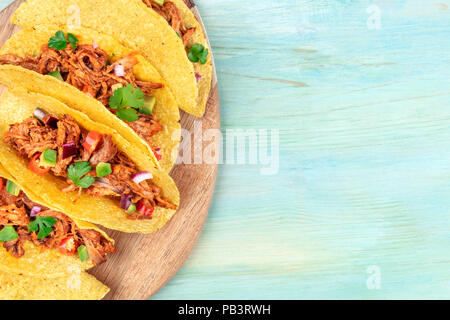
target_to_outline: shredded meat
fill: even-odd
[[[107,107],[111,112],[115,113],[116,111],[108,107],[109,100],[113,93],[113,86],[118,85],[126,86],[130,84],[141,89],[145,95],[151,95],[153,91],[164,87],[164,84],[137,80],[134,75],[133,68],[139,61],[135,58],[136,53],[132,53],[119,59],[109,66],[108,56],[105,51],[92,45],[85,44],[79,45],[74,49],[70,46],[63,50],[54,50],[45,45],[41,48],[41,52],[36,56],[27,56],[24,58],[10,54],[0,56],[0,64],[8,64],[20,66],[37,72],[45,75],[51,72],[58,71],[62,74],[64,81],[74,86],[85,93],[95,98]],[[139,119],[142,123],[131,127],[148,142],[150,137],[162,130],[162,126],[158,124],[148,128],[140,124],[147,123],[150,118],[152,123],[156,123],[152,115],[148,116],[143,114],[139,114]],[[122,65],[124,72],[124,76],[116,76],[114,71],[117,65]],[[58,136],[61,140],[70,141],[70,135],[61,137],[58,131]],[[55,169],[60,173],[65,167]],[[155,130],[158,126],[159,130]]]
[[[114,158],[117,153],[117,148],[112,140],[112,136],[105,136],[97,149],[92,155],[89,160],[92,166],[96,166],[97,165],[101,162],[109,162]]]
[[[119,152],[110,135],[103,135],[102,140],[92,154],[86,151],[82,144],[87,135],[70,115],[63,115],[57,122],[57,128],[53,129],[34,119],[30,119],[23,122],[11,125],[5,136],[4,141],[23,155],[30,158],[46,149],[58,149],[58,154],[56,165],[50,169],[54,176],[64,177],[69,185],[61,191],[66,192],[78,191],[81,196],[82,189],[75,185],[73,181],[67,178],[67,170],[69,166],[81,161],[89,161],[92,167],[88,175],[96,177],[95,167],[101,162],[110,163],[112,167],[112,173],[102,178],[96,178],[94,184],[85,190],[87,194],[97,197],[105,196],[119,198],[123,195],[130,195],[134,204],[142,200],[147,208],[164,207],[162,208],[176,209],[176,207],[163,197],[161,188],[148,181],[144,181],[138,184],[133,181],[134,175],[138,173],[137,166],[123,152]],[[155,131],[160,129],[158,123],[153,121],[150,117],[143,117],[132,125],[145,127]],[[63,159],[63,144],[74,143],[78,152],[74,155]],[[62,231],[52,236],[50,240],[45,240],[46,246],[52,247],[54,243],[61,241],[61,236],[67,233],[65,229],[61,229]],[[132,215],[128,215],[129,219],[152,219],[150,216],[136,212]],[[1,200],[6,204],[15,203],[16,199],[9,199],[9,195],[5,195],[5,199]],[[54,233],[60,229],[55,227]]]
[[[78,146],[80,141],[81,135],[81,130],[75,120],[71,116],[65,115],[57,122],[57,139],[56,141],[58,149],[58,157],[56,166],[52,168],[52,172],[57,176],[67,177],[67,168],[72,161],[74,156],[63,159],[63,148],[64,144],[71,143],[75,143],[76,146]]]
[[[12,204],[7,205],[2,203],[0,207],[0,230],[9,225],[14,227],[18,235],[16,239],[3,243],[3,247],[15,257],[20,258],[25,254],[23,243],[27,241],[31,241],[36,245],[43,249],[57,249],[62,241],[69,236],[73,236],[75,241],[78,245],[85,245],[88,251],[89,256],[95,265],[106,261],[106,255],[115,251],[113,244],[97,231],[90,229],[83,230],[78,228],[72,219],[62,213],[48,209],[31,201],[22,191]],[[27,212],[34,206],[39,206],[43,209],[39,214],[40,217],[52,217],[56,219],[56,223],[52,227],[52,232],[46,237],[38,240],[36,232],[28,232],[28,226],[32,219]]]
[[[7,192],[4,187],[3,188],[0,192],[0,206],[15,204],[17,203],[19,198]]]
[[[42,46],[40,53],[36,56],[27,56],[24,58],[10,54],[0,56],[0,64],[9,64],[21,66],[45,75],[51,72],[60,71],[65,81],[98,100],[107,106],[113,93],[112,86],[119,84],[124,86],[130,84],[141,89],[145,94],[150,95],[154,89],[164,88],[163,84],[137,80],[134,75],[133,68],[139,61],[135,58],[136,52],[123,57],[110,65],[108,59],[106,52],[99,48],[94,48],[94,45],[83,44],[74,49],[70,46],[63,50],[55,50],[50,48],[46,45]],[[117,65],[123,66],[124,72],[124,76],[116,76],[114,70]]]
[[[21,66],[27,69],[37,72],[39,72],[38,67],[35,61],[35,57],[28,55],[24,58],[22,58],[12,54],[7,54],[3,55],[0,55],[0,64],[3,65],[10,65]]]
[[[170,1],[165,1],[162,7],[153,0],[143,0],[143,2],[147,7],[151,8],[165,19],[173,29],[173,30],[179,34],[183,41],[184,46],[187,46],[189,41],[196,29],[197,28],[186,28],[186,27],[182,19],[181,13],[174,3]]]
[[[106,261],[106,254],[113,251],[114,253],[115,249],[112,243],[107,240],[98,232],[90,229],[80,230],[79,233],[82,240],[83,240],[88,252],[89,256],[96,265]]]
[[[20,239],[21,238],[15,238],[17,239],[6,242],[3,243],[3,247],[12,255],[17,258],[18,258],[22,257],[25,253],[22,243]]]
[[[0,207],[0,226],[4,226],[9,225],[27,227],[30,221],[25,209],[18,207],[14,204],[4,205]]]
[[[64,115],[57,123],[57,129],[45,126],[37,119],[32,118],[20,123],[11,125],[8,132],[5,135],[4,142],[10,145],[22,155],[31,158],[36,154],[42,153],[46,149],[58,149],[58,157],[56,166],[51,169],[56,176],[67,177],[67,168],[74,158],[74,156],[62,159],[63,153],[63,145],[67,143],[72,142],[79,146],[81,135],[81,129],[72,117],[68,115]]]
[[[40,121],[33,118],[31,118],[21,123],[11,125],[9,130],[5,135],[4,142],[10,145],[15,149],[23,156],[26,156],[31,159],[36,153],[41,153],[46,149],[56,149],[57,146],[56,141],[56,131],[48,127],[42,125]]]
[[[152,116],[146,115],[141,115],[138,120],[134,122],[128,123],[131,128],[136,132],[151,146],[152,146],[152,144],[151,137],[160,132],[163,128],[160,123],[154,120]]]

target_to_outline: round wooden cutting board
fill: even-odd
[[[110,236],[116,240],[117,253],[109,255],[108,261],[102,265],[89,271],[112,290],[104,299],[146,299],[150,297],[165,285],[175,274],[187,258],[194,246],[200,234],[208,213],[214,190],[218,166],[205,164],[197,165],[190,165],[182,164],[176,166],[171,174],[181,192],[181,207],[171,221],[162,229],[150,235],[138,235],[121,233],[116,231],[106,230]],[[211,93],[207,105],[206,113],[201,120],[203,130],[220,128],[220,114],[217,81],[214,67]],[[9,22],[11,16],[23,0],[17,0],[0,13],[0,46],[18,29]],[[181,111],[181,127],[193,133],[194,121],[198,119]],[[185,0],[200,21],[201,19],[192,1]]]

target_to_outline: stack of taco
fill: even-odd
[[[170,174],[176,160],[180,138],[180,109],[196,116],[203,116],[210,89],[212,62],[207,40],[198,21],[182,0],[146,0],[28,0],[21,5],[12,18],[12,22],[22,28],[0,47],[0,83],[4,88],[0,104],[0,299],[102,299],[109,289],[85,271],[104,262],[116,251],[113,239],[95,225],[128,233],[149,233],[159,230],[174,216],[180,204],[179,192]],[[45,284],[45,292],[39,289]]]

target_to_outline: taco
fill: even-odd
[[[114,128],[121,135],[151,157],[157,167],[169,172],[174,164],[180,140],[180,117],[176,102],[160,75],[148,61],[140,55],[124,47],[112,38],[91,30],[78,28],[69,32],[56,26],[46,26],[28,30],[22,30],[11,37],[0,50],[0,65],[17,66],[16,68],[2,68],[0,76],[3,83],[9,81],[21,83],[26,89],[55,97],[69,106],[88,115],[91,119]]]
[[[22,28],[29,29],[50,23],[57,25],[80,25],[114,37],[125,46],[138,51],[151,62],[167,82],[180,108],[197,116],[202,116],[204,112],[206,99],[199,96],[199,90],[193,64],[189,59],[180,34],[175,33],[162,16],[153,10],[149,10],[146,4],[139,0],[112,0],[108,1],[98,0],[28,0],[21,5],[15,13],[11,21]],[[208,89],[210,84],[206,84],[211,77],[211,58],[205,42],[195,46],[191,56],[195,56],[205,64],[205,72],[203,81],[201,82],[203,95],[208,95]],[[188,28],[196,27],[195,21],[190,21],[186,11],[182,10],[183,20]],[[191,41],[196,41],[194,36]],[[198,28],[198,32],[202,29]]]
[[[76,270],[82,271],[106,261],[107,254],[114,252],[114,241],[108,237],[105,233],[90,223],[75,220],[60,212],[42,204],[40,200],[30,192],[25,193],[6,170],[0,164],[0,271],[12,274],[18,274],[28,276],[40,276],[45,275],[46,278],[61,277],[72,273]]]
[[[100,300],[109,292],[109,288],[104,285],[92,276],[84,272],[70,276],[57,278],[33,277],[29,277],[22,275],[11,274],[0,271],[0,300]]]
[[[198,89],[197,108],[190,113],[200,117],[204,114],[211,87],[212,73],[212,60],[208,41],[199,22],[183,0],[141,0],[145,5],[163,17],[172,28],[181,38],[189,59],[193,63]]]
[[[85,115],[48,96],[27,91],[19,86],[3,93],[0,109],[0,162],[23,189],[36,195],[46,203],[51,203],[54,208],[66,213],[74,218],[102,225],[108,228],[126,232],[149,233],[161,228],[175,213],[179,204],[179,193],[172,179],[164,172],[156,169],[146,155],[111,128],[94,122]]]

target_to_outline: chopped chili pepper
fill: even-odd
[[[41,154],[37,154],[33,156],[29,163],[29,167],[31,171],[37,174],[42,175],[46,174],[50,171],[51,167],[48,167],[44,168],[40,167],[40,158]]]

